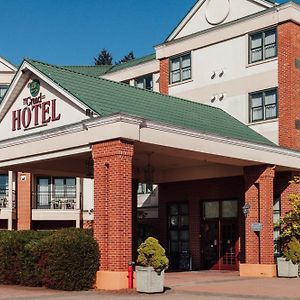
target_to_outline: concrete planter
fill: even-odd
[[[288,261],[284,258],[281,257],[277,259],[278,277],[290,277],[288,278],[294,277],[298,277],[298,264],[295,264],[290,261]]]
[[[160,293],[164,291],[164,271],[163,271],[159,274],[152,268],[154,267],[146,267],[136,266],[135,271],[136,269],[136,289],[138,292],[145,293]]]

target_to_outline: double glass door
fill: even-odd
[[[203,203],[203,216],[201,230],[202,265],[204,269],[227,270],[238,270],[238,230],[237,207],[237,200],[226,200],[224,201],[207,201]]]

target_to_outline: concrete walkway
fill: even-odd
[[[274,279],[243,278],[239,277],[237,272],[201,271],[203,272],[193,272],[171,273],[166,274],[165,284],[167,288],[165,294],[149,295],[139,294],[132,290],[113,292],[98,291],[76,292],[69,292],[59,291],[42,288],[34,288],[15,286],[10,286],[0,285],[0,300],[27,300],[42,299],[59,300],[63,299],[70,300],[86,300],[131,299],[151,299],[178,300],[182,299],[201,300],[227,300],[231,299],[238,300],[252,299],[263,300],[300,300],[300,279],[288,279],[272,278]]]

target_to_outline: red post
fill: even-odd
[[[134,264],[133,262],[129,262],[128,267],[128,273],[127,278],[128,276],[128,288],[131,289],[133,288],[133,278]]]

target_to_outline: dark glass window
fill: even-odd
[[[152,74],[149,75],[141,77],[135,79],[135,86],[139,88],[150,90],[153,90],[153,78]]]
[[[175,83],[191,79],[191,53],[189,53],[184,55],[170,59],[170,84]]]
[[[264,91],[256,92],[249,94],[249,98],[250,118],[249,122],[253,122],[277,118],[278,113],[277,112],[277,90],[276,88],[274,89],[266,90]]]
[[[278,56],[277,55],[277,37],[276,30],[274,27],[273,29],[269,29],[264,31],[259,32],[249,35],[249,63],[252,63],[264,60]]]

